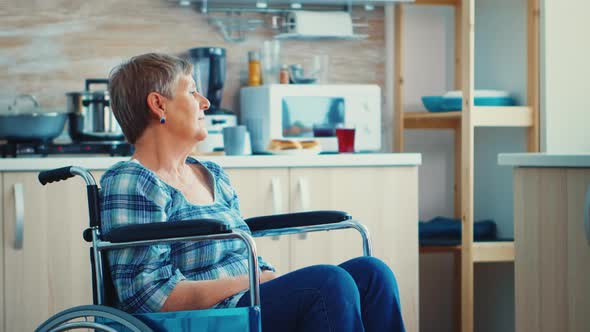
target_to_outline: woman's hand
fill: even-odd
[[[260,283],[265,283],[263,282],[269,281],[278,277],[279,275],[278,273],[268,270],[263,270],[261,274],[260,275]]]
[[[248,289],[249,283],[248,275],[242,275],[237,277],[223,279],[194,281],[184,280],[179,282],[172,291],[162,307],[160,311],[174,311],[187,310],[204,309],[209,308],[220,301],[243,290]],[[260,272],[260,283],[262,283],[277,278],[280,274],[267,270]]]

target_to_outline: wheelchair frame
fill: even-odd
[[[44,185],[51,182],[65,180],[77,175],[83,178],[87,186],[90,226],[84,233],[84,239],[91,243],[93,269],[94,301],[97,306],[105,306],[105,291],[102,253],[108,250],[175,242],[195,242],[207,240],[239,239],[245,243],[248,253],[250,307],[260,311],[260,298],[258,257],[254,237],[274,236],[352,228],[359,232],[363,241],[363,252],[365,256],[372,256],[372,251],[369,230],[362,224],[354,220],[347,214],[348,220],[329,223],[251,231],[252,235],[240,230],[232,230],[224,233],[173,237],[119,242],[114,243],[101,239],[101,232],[99,189],[93,176],[88,170],[75,166],[71,166],[42,172],[39,175],[39,181]],[[109,330],[108,326],[90,322],[73,322],[61,326],[73,329],[83,327],[92,327],[105,330]],[[59,315],[58,313],[40,326],[36,331],[60,331],[65,329],[57,327],[52,330],[49,321]],[[118,312],[123,316],[128,314],[115,308],[107,307]],[[65,310],[71,312],[73,308]]]

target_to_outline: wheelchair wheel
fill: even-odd
[[[96,331],[114,332],[125,331],[142,332],[146,331],[150,332],[153,330],[138,319],[127,313],[114,308],[98,305],[82,305],[65,310],[54,315],[39,326],[35,332],[52,332],[65,331],[85,328]]]

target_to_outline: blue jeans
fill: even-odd
[[[262,322],[262,332],[282,331],[329,332],[362,331],[405,332],[401,312],[398,287],[393,273],[385,263],[375,257],[359,257],[338,265],[317,265],[308,267],[289,273],[260,285]],[[238,307],[249,306],[249,291],[238,302]]]

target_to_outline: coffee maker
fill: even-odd
[[[217,47],[200,47],[188,49],[188,60],[193,64],[193,78],[197,86],[197,90],[210,101],[211,105],[209,109],[205,113],[206,125],[209,134],[205,140],[199,143],[196,149],[198,153],[210,153],[223,151],[223,141],[222,128],[237,125],[237,116],[233,113],[220,107],[222,96],[222,92],[225,79],[226,60],[225,55],[225,49]]]

